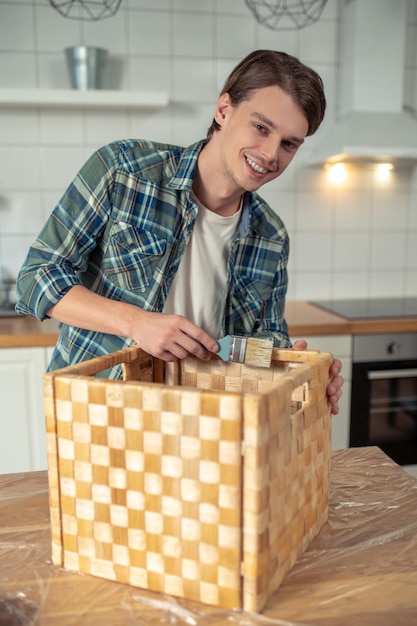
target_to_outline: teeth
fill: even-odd
[[[248,163],[254,171],[259,172],[257,173],[265,174],[269,171],[261,167],[247,157],[246,158]]]

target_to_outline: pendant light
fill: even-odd
[[[122,0],[49,0],[50,5],[62,15],[67,18],[81,20],[97,21],[114,16],[117,12],[121,4]]]
[[[272,30],[295,30],[304,28],[318,21],[328,0],[245,0],[248,7],[252,12],[259,23],[266,26]]]

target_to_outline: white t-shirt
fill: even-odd
[[[182,315],[195,324],[202,328],[215,339],[219,337],[221,320],[226,293],[227,273],[227,262],[231,240],[236,231],[240,219],[241,209],[231,216],[223,217],[209,210],[200,203],[197,198],[193,197],[193,201],[197,204],[199,210],[194,228],[189,242],[167,297],[163,313],[173,313]]]

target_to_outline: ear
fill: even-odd
[[[231,100],[230,96],[228,92],[227,92],[220,95],[218,99],[215,111],[214,117],[217,123],[221,126],[226,117],[228,112],[233,106]]]

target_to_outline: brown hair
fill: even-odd
[[[316,72],[302,63],[297,58],[282,52],[270,50],[257,50],[244,58],[235,68],[227,79],[220,95],[229,93],[233,107],[239,105],[242,101],[249,100],[254,90],[274,85],[278,86],[291,97],[304,113],[308,121],[308,130],[307,135],[312,135],[318,128],[323,120],[326,104],[322,80]],[[220,130],[219,124],[214,118],[207,134],[208,140],[212,137],[213,133]]]

